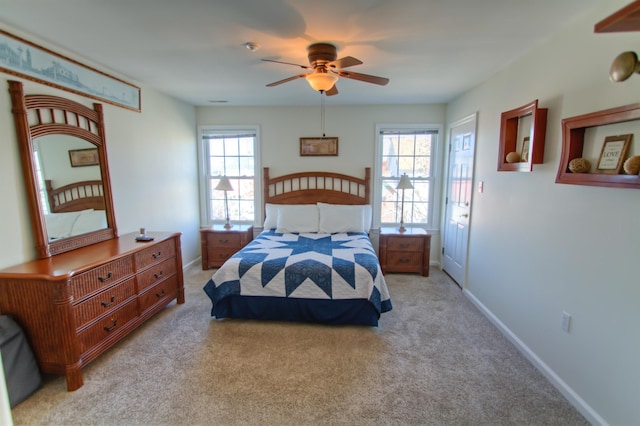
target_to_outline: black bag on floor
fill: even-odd
[[[34,357],[31,349],[21,328],[10,316],[4,315],[0,315],[0,351],[10,404],[12,408],[16,405],[24,400],[34,392],[41,386],[41,377],[38,366]]]

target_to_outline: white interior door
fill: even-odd
[[[442,258],[443,262],[443,270],[448,274],[464,289],[465,283],[471,203],[473,187],[474,154],[476,130],[476,113],[452,124],[449,133],[449,155],[447,181],[446,188],[443,248]]]

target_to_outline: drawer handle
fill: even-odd
[[[400,260],[399,258],[399,263],[407,263],[411,260],[406,258],[401,258]]]
[[[103,283],[111,279],[113,275],[112,272],[109,272],[107,276],[105,277],[98,276],[99,281]]]
[[[154,259],[158,259],[161,255],[161,251],[156,252],[158,253],[153,253],[152,256]]]
[[[163,275],[163,271],[158,272],[160,273],[155,273],[154,276],[157,280],[159,278]]]
[[[115,300],[115,296],[111,296],[110,302],[108,302],[102,301],[101,304],[103,307],[107,307],[111,306],[114,302]]]
[[[402,249],[408,248],[412,245],[408,244],[404,243],[406,244],[400,244],[400,248],[404,248]]]
[[[161,298],[165,296],[165,292],[163,288],[160,293],[156,293],[156,297],[159,298]]]
[[[229,242],[229,240],[228,239],[224,239],[224,240],[219,239],[218,242],[222,244],[225,244]]]
[[[114,324],[110,327],[105,326],[104,329],[104,331],[109,332],[113,331],[116,328],[117,324],[117,319],[112,319],[113,323]]]

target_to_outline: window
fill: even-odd
[[[46,188],[46,184],[44,180],[44,173],[40,156],[40,151],[38,141],[34,141],[33,158],[33,163],[36,170],[37,182],[37,188],[40,201],[42,208],[44,214],[48,214],[51,212],[50,209],[48,197],[48,192]]]
[[[400,223],[401,207],[403,191],[395,189],[403,172],[409,176],[413,189],[404,190],[404,224],[425,227],[432,225],[434,192],[436,184],[435,179],[435,155],[438,142],[439,128],[432,126],[382,127],[378,126],[377,174],[376,190],[380,208],[380,220],[381,226],[393,226]]]
[[[257,205],[260,200],[259,187],[260,189],[258,158],[258,127],[238,128],[231,128],[220,126],[209,126],[200,128],[201,152],[201,210],[203,226],[218,223],[224,223],[226,215],[224,205],[225,191],[214,190],[223,175],[229,179],[233,190],[226,192],[228,200],[229,216],[232,223],[244,223],[253,224]]]

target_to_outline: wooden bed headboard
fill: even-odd
[[[316,171],[295,173],[273,178],[269,176],[269,168],[265,167],[263,173],[264,203],[281,204],[312,204],[318,202],[334,204],[344,204],[359,205],[370,204],[370,167],[365,168],[365,178],[359,178],[338,173]]]
[[[105,210],[105,200],[103,192],[102,181],[100,180],[82,181],[73,183],[54,189],[50,180],[45,180],[45,182],[50,209],[52,213],[58,213],[78,211],[88,209],[101,210]]]

